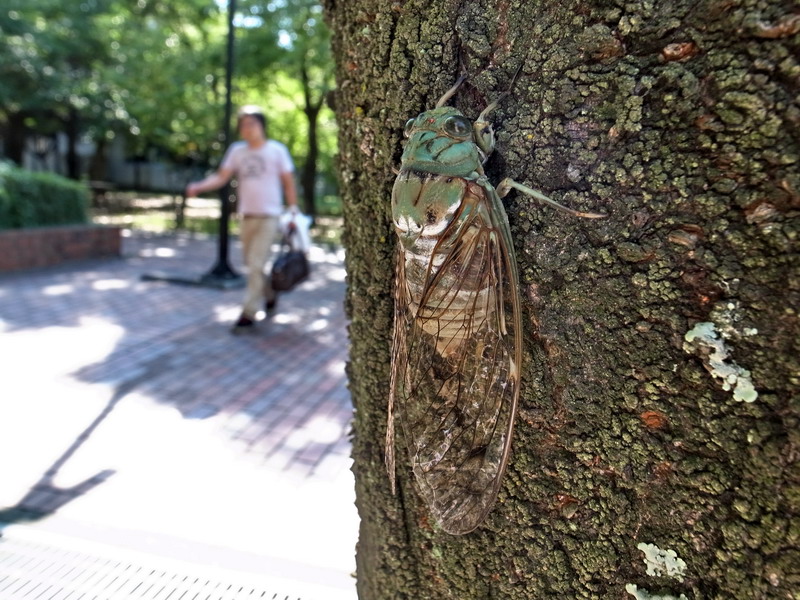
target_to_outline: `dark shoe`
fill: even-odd
[[[254,320],[242,314],[234,325],[232,329],[232,333],[236,334],[243,333],[254,330],[255,324]]]
[[[277,295],[271,299],[270,299],[265,302],[265,312],[267,317],[272,317],[276,313],[278,300],[277,301]]]

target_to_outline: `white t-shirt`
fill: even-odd
[[[281,214],[283,206],[283,193],[280,175],[294,172],[294,166],[288,150],[283,144],[271,139],[257,149],[251,149],[245,141],[234,142],[228,149],[222,162],[222,167],[233,170],[238,182],[238,212],[244,215],[266,215],[277,216]]]

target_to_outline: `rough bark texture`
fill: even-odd
[[[360,599],[562,599],[633,598],[747,599],[800,597],[800,470],[800,413],[798,211],[800,207],[800,16],[791,0],[678,0],[674,2],[429,0],[419,1],[326,0],[337,62],[341,181],[345,204],[351,350],[349,373],[356,411],[354,453],[358,504],[362,522],[357,558]],[[405,464],[399,464],[399,494],[392,497],[382,461],[389,376],[394,246],[389,201],[405,120],[430,107],[460,74],[459,61],[470,76],[452,102],[471,118],[506,89],[517,67],[523,67],[514,91],[492,115],[499,142],[486,170],[495,182],[509,175],[577,209],[607,211],[605,221],[575,220],[513,193],[506,200],[521,276],[526,340],[521,408],[511,461],[498,504],[482,528],[462,538],[446,535],[431,525]]]

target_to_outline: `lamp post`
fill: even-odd
[[[243,278],[231,268],[229,261],[229,254],[230,186],[226,184],[220,190],[220,198],[221,206],[219,222],[218,251],[216,264],[202,278],[203,283],[214,286],[223,287],[235,287],[241,284]],[[226,90],[223,129],[223,144],[226,149],[231,143],[232,89],[232,77],[234,65],[234,40],[235,34],[234,19],[236,4],[236,0],[228,0],[228,30],[227,45]]]
[[[219,222],[218,250],[216,263],[208,272],[202,275],[190,275],[160,271],[142,274],[142,279],[166,281],[175,283],[204,286],[223,289],[230,289],[244,286],[244,278],[231,268],[228,258],[229,254],[230,186],[225,184],[220,192],[221,208]],[[230,127],[232,112],[232,105],[231,96],[234,55],[234,30],[235,0],[228,0],[228,28],[227,51],[226,84],[226,96],[223,129],[223,141],[226,148],[230,145],[231,134]]]

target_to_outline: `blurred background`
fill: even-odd
[[[214,196],[186,201],[182,196],[186,183],[217,167],[225,148],[226,71],[231,60],[233,68],[231,98],[234,108],[248,103],[264,106],[269,119],[269,136],[287,145],[295,161],[303,211],[317,217],[317,234],[335,241],[341,209],[333,167],[337,129],[326,99],[334,84],[328,33],[319,3],[311,0],[236,0],[233,18],[236,39],[229,57],[229,6],[227,0],[8,0],[0,14],[0,159],[29,171],[43,171],[83,182],[90,192],[90,218],[96,222],[150,229],[176,228],[215,233],[220,202]]]

